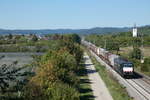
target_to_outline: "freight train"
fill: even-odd
[[[117,72],[123,77],[131,76],[131,78],[134,74],[134,66],[132,62],[128,61],[128,60],[121,57],[119,55],[113,54],[106,50],[102,48],[100,48],[89,42],[83,40],[82,43],[84,45],[89,49],[92,51],[104,61],[109,65]]]

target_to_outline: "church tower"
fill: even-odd
[[[136,25],[136,23],[133,28],[133,32],[132,33],[133,37],[138,37],[137,29]]]

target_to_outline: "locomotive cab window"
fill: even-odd
[[[124,67],[133,67],[133,64],[124,64]]]

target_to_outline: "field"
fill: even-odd
[[[124,47],[119,49],[121,50],[119,52],[121,55],[128,56],[129,54],[133,49],[133,47]],[[143,47],[145,48],[142,50],[142,48],[141,49],[143,52],[145,58],[146,57],[150,57],[150,47]]]
[[[32,62],[33,60],[32,55],[42,55],[42,53],[0,53],[0,57],[2,56],[4,57],[0,58],[0,62],[0,66],[4,64],[9,65],[16,61],[17,61],[16,67],[21,67]]]
[[[31,62],[33,59],[29,54],[19,53],[0,53],[0,56],[4,56],[5,57],[1,58],[0,63],[0,65],[7,64],[5,65],[10,65],[11,64],[15,61],[17,61],[18,62],[16,66],[18,67],[22,67],[23,65],[31,63]]]
[[[18,73],[31,72],[31,67],[22,68],[26,65],[29,64],[31,64],[34,60],[32,56],[33,55],[42,55],[42,53],[0,53],[0,69],[2,72],[4,68],[3,67],[3,66],[7,66],[5,67],[8,68],[6,72],[12,71],[19,68],[22,69],[17,72]],[[7,80],[8,84],[11,86],[16,84],[17,83],[10,81],[12,80]],[[17,76],[19,77],[15,77],[16,79],[21,81],[26,77],[22,76]],[[4,77],[3,75],[2,73],[2,77]]]

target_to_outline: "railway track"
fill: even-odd
[[[136,73],[137,73],[143,77],[142,80],[148,84],[150,85],[150,77],[147,76],[141,73],[136,71]]]
[[[136,79],[125,79],[128,84],[133,88],[134,88],[135,91],[141,96],[142,96],[143,100],[150,100],[150,92],[140,84],[139,83],[134,80]]]
[[[144,78],[141,79],[146,83],[150,85],[150,80],[144,77]]]
[[[134,84],[135,83],[142,88],[144,89],[142,90],[145,90],[149,95],[150,93],[150,84],[144,83],[145,84],[141,84],[141,82],[140,82],[135,79],[131,79],[133,82],[134,80]],[[142,81],[142,79],[139,80]],[[147,84],[146,86],[144,85]]]

